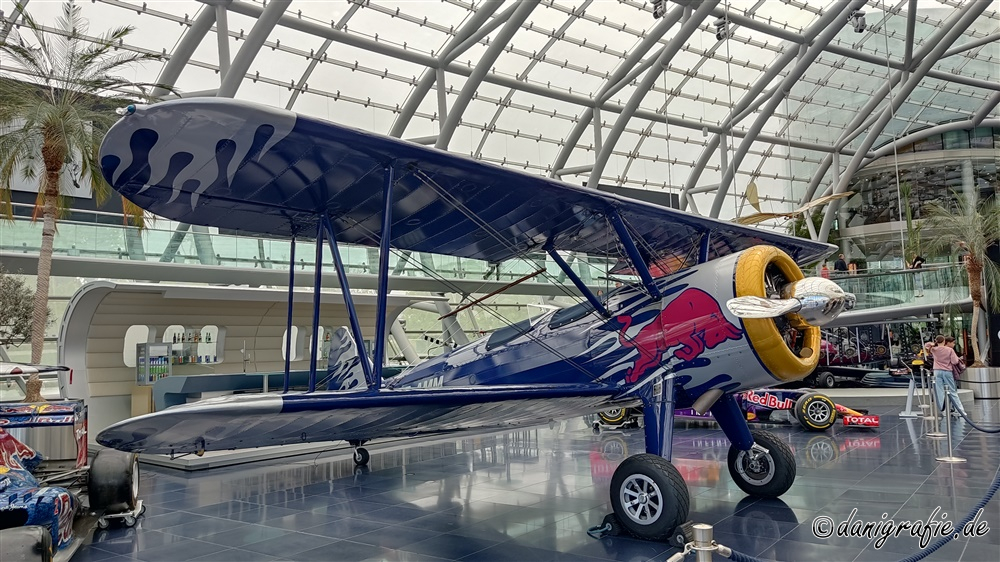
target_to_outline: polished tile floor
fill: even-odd
[[[143,471],[142,493],[149,509],[136,528],[101,531],[74,558],[75,562],[138,560],[146,561],[373,560],[512,560],[664,560],[677,551],[664,544],[619,537],[595,540],[585,533],[609,512],[609,485],[614,468],[627,455],[643,451],[641,430],[606,430],[595,436],[583,419],[563,424],[512,433],[424,441],[410,447],[372,448],[371,472],[356,475],[346,450],[193,473],[151,468]],[[896,561],[919,551],[918,539],[904,535],[876,548],[870,538],[817,538],[811,529],[819,517],[842,523],[857,509],[853,521],[878,522],[884,515],[897,521],[927,519],[938,507],[956,522],[982,497],[1000,467],[1000,436],[976,433],[962,421],[953,421],[957,454],[968,459],[964,464],[944,464],[934,459],[942,453],[942,442],[923,437],[928,424],[887,415],[880,430],[836,427],[823,434],[807,433],[798,428],[776,426],[772,429],[793,446],[798,467],[797,483],[779,500],[756,500],[745,496],[730,480],[725,462],[728,443],[715,425],[679,423],[675,441],[675,462],[691,487],[691,520],[713,524],[716,541],[750,555],[777,561]],[[981,518],[991,529],[983,536],[955,540],[925,559],[943,561],[1000,561],[1000,498],[992,499]],[[971,410],[975,418],[1000,426],[1000,404],[979,402]]]

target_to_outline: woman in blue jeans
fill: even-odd
[[[933,358],[933,369],[935,377],[935,393],[938,406],[943,413],[945,409],[945,393],[951,401],[953,415],[958,416],[966,413],[957,393],[957,388],[953,373],[953,366],[959,363],[960,359],[954,350],[955,344],[955,337],[938,335],[935,340],[935,345],[928,344],[928,349]]]

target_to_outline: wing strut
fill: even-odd
[[[607,318],[611,315],[600,301],[585,284],[579,276],[574,272],[569,264],[553,249],[551,245],[547,245],[546,250],[549,255],[589,302],[601,315]]]
[[[283,393],[289,392],[291,347],[293,312],[295,266],[295,235],[290,240],[289,282],[287,312],[287,320],[284,345],[285,351],[284,370],[283,389]]]
[[[711,231],[706,231],[708,232],[703,233],[699,248],[699,264],[709,262],[709,254],[711,239]]]
[[[319,321],[321,301],[322,264],[323,258],[322,252],[324,237],[322,221],[318,221],[317,224],[315,260],[314,264],[315,270],[314,283],[313,304],[312,335],[310,347],[310,362],[308,392],[315,392],[316,381],[317,353],[319,342]]]
[[[363,356],[364,342],[363,337],[350,290],[343,262],[340,254],[335,231],[329,216],[324,213],[321,220],[321,225],[325,228],[329,238],[329,242],[338,278],[349,317],[352,335],[357,346],[359,356]],[[369,389],[377,387],[372,372],[371,366],[367,360],[362,360],[361,363]]]
[[[612,208],[609,215],[612,224],[625,250],[649,295],[655,300],[659,300],[663,297],[655,284],[647,265],[619,213],[617,209]]]
[[[386,316],[388,285],[390,242],[391,238],[392,208],[393,203],[392,194],[394,175],[394,169],[392,165],[387,165],[384,169],[383,201],[384,205],[382,227],[380,238],[376,321],[375,340],[373,355],[374,377],[368,380],[370,390],[376,390],[381,386],[386,335]],[[359,356],[362,349],[359,345]]]

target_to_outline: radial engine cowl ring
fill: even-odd
[[[810,374],[818,364],[821,335],[819,327],[810,325],[797,314],[791,313],[779,318],[743,318],[742,322],[749,341],[764,367],[773,375],[783,381],[797,381]],[[777,276],[783,277],[785,283],[792,283],[804,279],[801,270],[785,252],[773,246],[755,246],[742,253],[737,263],[735,275],[735,292],[737,297],[751,296],[763,298],[771,298],[779,295],[773,293],[781,287],[767,281]],[[779,328],[779,324],[797,326],[802,338],[802,349],[797,353],[792,349]]]

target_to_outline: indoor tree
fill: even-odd
[[[111,189],[102,177],[98,157],[99,146],[104,133],[117,118],[111,108],[123,105],[121,97],[148,99],[146,92],[156,85],[135,82],[119,74],[137,64],[160,59],[158,55],[133,52],[121,47],[134,28],[125,26],[117,27],[97,37],[88,37],[88,26],[79,7],[70,2],[63,4],[62,11],[53,28],[47,29],[24,11],[24,5],[18,1],[14,13],[22,13],[20,22],[0,45],[0,55],[7,70],[0,72],[0,211],[10,220],[13,214],[10,191],[13,178],[18,177],[38,184],[38,195],[33,219],[41,218],[43,224],[31,329],[32,363],[41,361],[48,308],[49,281],[56,221],[68,209],[60,191],[60,182],[65,174],[78,183],[89,183],[96,200],[101,203],[111,195]],[[123,199],[125,222],[142,227],[142,210]]]
[[[989,304],[992,309],[1000,309],[1000,266],[987,256],[987,250],[1000,242],[1000,207],[995,196],[984,198],[977,203],[960,193],[955,193],[947,205],[939,201],[927,204],[924,214],[926,230],[929,237],[924,243],[931,252],[938,251],[946,253],[957,247],[966,252],[965,261],[973,307],[971,338],[975,362],[969,367],[981,367],[986,366],[982,359],[978,338],[978,330],[980,314],[983,307],[983,289],[985,285],[989,298]]]
[[[18,275],[11,274],[0,265],[0,347],[6,348],[19,346],[30,339],[33,301],[34,295],[24,278]]]

